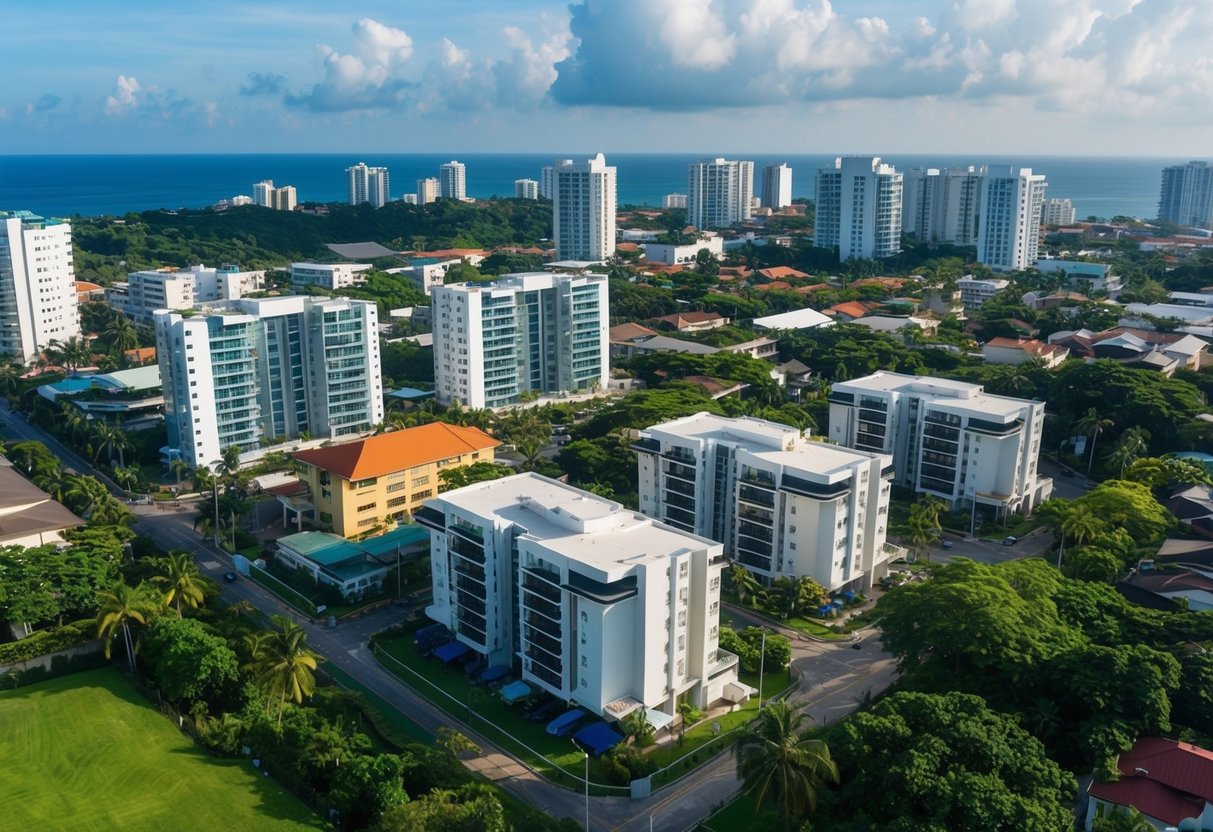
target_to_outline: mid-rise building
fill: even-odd
[[[1043,175],[1035,174],[1028,168],[1017,170],[1008,166],[996,167],[991,165],[982,179],[977,254],[979,262],[999,271],[1027,269],[1035,263],[1038,256],[1042,210],[1047,183]]]
[[[553,231],[558,261],[603,261],[614,255],[616,240],[616,168],[607,166],[603,154],[580,163],[570,159],[558,161],[554,166],[553,181]]]
[[[440,472],[494,459],[494,450],[500,442],[476,428],[436,422],[348,442],[296,452],[293,457],[299,467],[299,478],[310,487],[306,503],[316,523],[345,538],[359,537],[374,529],[406,522],[424,501],[435,496],[440,489]]]
[[[442,198],[462,200],[466,199],[466,166],[462,163],[453,160],[441,165],[439,171],[439,197]]]
[[[698,229],[725,228],[750,219],[752,215],[753,179],[754,162],[750,161],[738,161],[716,158],[690,164],[688,170],[687,223]]]
[[[358,164],[346,169],[348,184],[348,201],[351,206],[368,203],[375,208],[380,208],[390,200],[390,181],[389,172],[386,167],[371,167],[360,161]]]
[[[71,238],[71,224],[64,220],[44,218],[27,211],[0,212],[0,354],[7,355],[24,364],[35,360],[44,348],[55,341],[63,341],[81,334]]]
[[[830,393],[829,439],[844,446],[892,456],[896,483],[943,499],[951,510],[970,510],[976,524],[978,513],[1001,519],[1014,512],[1030,513],[1052,494],[1052,480],[1039,475],[1037,467],[1045,415],[1045,403],[987,394],[980,385],[931,377],[918,377],[882,371],[862,378],[833,384]]]
[[[686,209],[688,202],[688,195],[679,193],[666,194],[663,198],[663,203],[662,207],[665,209]]]
[[[430,204],[438,199],[440,184],[438,178],[417,179],[416,203],[420,205]]]
[[[609,382],[608,287],[606,276],[553,273],[511,274],[491,283],[470,283],[433,286],[431,296],[436,398],[446,405],[456,400],[471,408],[491,408],[516,403],[527,393],[552,394],[579,391],[606,390]]]
[[[302,436],[338,438],[368,432],[384,418],[376,304],[367,301],[296,296],[220,302],[189,315],[163,309],[154,313],[158,359],[165,400],[164,412],[169,441],[162,453],[166,460],[182,459],[192,466],[210,466],[227,447],[236,446],[244,454],[254,454],[266,443]]]
[[[761,200],[761,206],[775,211],[792,204],[792,168],[785,163],[767,165],[763,171],[763,188]]]
[[[983,304],[1011,285],[1009,280],[993,278],[989,279],[977,278],[971,275],[967,275],[957,281],[957,287],[960,291],[962,304],[966,310],[973,310],[980,309]]]
[[[865,590],[886,574],[890,551],[885,544],[893,460],[887,455],[848,449],[809,439],[794,427],[750,417],[731,418],[701,413],[644,429],[632,447],[638,454],[640,510],[673,526],[722,542],[726,553],[765,582],[780,577],[811,577],[828,590]]]
[[[1035,261],[1035,268],[1043,274],[1051,274],[1059,272],[1063,273],[1063,284],[1076,286],[1089,293],[1104,292],[1114,295],[1123,288],[1123,278],[1119,275],[1115,274],[1111,265],[1102,263],[1046,258],[1040,258]]]
[[[362,273],[371,269],[371,264],[343,263],[322,264],[318,263],[292,263],[290,269],[291,281],[293,285],[316,285],[332,290],[354,286],[362,280]]]
[[[253,198],[247,195],[235,195],[228,201],[229,207],[236,207],[253,204]]]
[[[1190,227],[1213,228],[1213,166],[1203,161],[1192,161],[1182,165],[1169,166],[1163,169],[1158,214],[1159,219]]]
[[[276,188],[272,180],[264,180],[254,184],[253,191],[252,204],[277,210],[293,211],[297,203],[297,193],[294,187],[289,185]],[[241,204],[238,197],[232,200],[230,204],[234,206]]]
[[[516,179],[514,183],[515,189],[515,198],[520,199],[537,200],[539,197],[539,183],[535,179]]]
[[[263,180],[253,185],[253,204],[262,207],[271,207],[272,196],[275,190],[274,182],[271,180]]]
[[[1042,210],[1042,225],[1049,226],[1059,226],[1064,227],[1073,225],[1076,218],[1076,212],[1070,199],[1060,198],[1050,198],[1045,200]]]
[[[902,174],[876,157],[837,157],[833,164],[818,169],[816,180],[816,212],[814,245],[827,248],[838,247],[840,263],[852,258],[862,259],[890,257],[900,252],[900,237],[902,229]]]
[[[553,199],[555,175],[555,165],[546,165],[541,168],[539,183],[539,196],[544,199]]]
[[[945,242],[960,245],[973,245],[977,241],[979,218],[981,181],[986,169],[970,166],[945,169],[917,168],[910,171],[904,178],[902,227],[905,233],[927,242]]]
[[[287,185],[275,189],[273,193],[270,206],[276,210],[285,211],[294,211],[297,205],[297,192],[294,186]]]
[[[611,501],[532,473],[472,485],[437,496],[414,515],[430,532],[434,599],[425,614],[453,631],[456,639],[488,664],[511,665],[525,682],[563,701],[574,702],[594,714],[616,720],[637,709],[656,709],[673,716],[680,700],[702,708],[720,701],[746,701],[750,690],[737,681],[738,657],[718,648],[721,576],[725,563],[720,544],[673,528]]]

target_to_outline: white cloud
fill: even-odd
[[[116,80],[113,93],[107,97],[105,104],[106,113],[112,115],[121,113],[129,110],[136,105],[140,87],[137,79],[133,76],[128,77],[120,74]]]
[[[412,39],[406,32],[369,18],[360,18],[351,28],[354,40],[352,53],[342,53],[326,45],[316,46],[325,72],[324,79],[298,95],[287,95],[286,103],[320,111],[334,111],[389,108],[398,104],[409,85],[396,75],[400,67],[408,62],[413,53]]]

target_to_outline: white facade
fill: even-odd
[[[1010,285],[1010,281],[1003,279],[980,279],[969,275],[957,280],[957,286],[960,292],[962,304],[966,310],[973,310],[978,309],[986,302]]]
[[[440,495],[417,512],[416,520],[431,530],[431,561],[434,595],[426,616],[449,627],[460,641],[489,663],[520,668],[520,678],[562,700],[575,702],[594,714],[617,719],[638,708],[655,708],[673,716],[681,696],[702,709],[722,699],[736,703],[748,699],[748,689],[737,683],[738,657],[718,648],[721,574],[725,562],[720,544],[669,527],[606,499],[532,473],[476,484]]]
[[[33,361],[48,344],[79,336],[81,332],[74,271],[70,223],[62,220],[46,219],[26,211],[0,212],[0,352],[24,364]]]
[[[609,377],[609,319],[608,286],[606,276],[551,273],[526,273],[506,276],[492,283],[456,284],[433,287],[431,295],[436,398],[445,405],[456,400],[471,408],[498,407],[519,402],[522,393],[533,391],[543,394],[607,389]]]
[[[1034,267],[1044,275],[1060,271],[1066,275],[1065,282],[1081,286],[1088,292],[1100,292],[1117,293],[1123,286],[1123,279],[1112,272],[1112,266],[1108,264],[1047,258],[1036,259]]]
[[[444,198],[462,200],[466,199],[466,166],[462,163],[453,160],[441,165],[439,171],[439,197]]]
[[[515,189],[514,195],[516,199],[538,200],[539,196],[539,183],[535,179],[516,179],[514,183]]]
[[[900,236],[902,229],[902,175],[890,165],[882,164],[879,157],[837,157],[832,165],[817,170],[817,195],[814,245],[827,248],[838,247],[840,260],[890,257],[900,252]]]
[[[767,165],[763,171],[763,188],[760,206],[776,210],[792,204],[792,168],[785,163]]]
[[[553,177],[553,234],[558,260],[603,261],[614,255],[616,241],[616,168],[607,166],[602,153],[584,162],[562,160],[555,163]]]
[[[917,168],[910,171],[904,178],[902,226],[904,231],[920,240],[931,242],[946,242],[958,245],[974,245],[978,234],[980,199],[980,185],[985,169],[969,166],[945,169]]]
[[[723,239],[717,234],[709,232],[700,236],[696,242],[686,245],[659,244],[650,242],[645,244],[645,258],[647,262],[671,265],[693,263],[700,250],[706,249],[717,258],[723,257]]]
[[[721,541],[727,554],[766,582],[779,577],[811,577],[830,591],[847,589],[866,590],[887,573],[886,529],[893,461],[890,456],[841,448],[805,437],[794,427],[750,417],[730,418],[701,413],[644,429],[632,447],[638,454],[640,511],[683,530]]]
[[[699,229],[725,228],[750,219],[752,215],[753,179],[754,165],[753,161],[736,161],[716,158],[690,164],[688,170],[687,223]]]
[[[461,259],[452,259],[433,263],[427,263],[410,266],[387,269],[388,274],[401,274],[408,277],[422,289],[427,296],[431,294],[434,287],[443,285],[445,277],[451,267],[463,262]]]
[[[1042,209],[1042,217],[1041,224],[1048,226],[1070,226],[1075,222],[1076,212],[1070,199],[1058,198],[1046,199]]]
[[[263,180],[253,185],[253,204],[262,207],[271,207],[272,196],[275,189],[274,184],[272,180]]]
[[[354,286],[362,280],[361,273],[371,269],[371,264],[341,263],[328,264],[308,263],[292,263],[290,268],[291,282],[295,285],[316,285],[332,290]]]
[[[896,483],[942,498],[952,510],[992,511],[995,518],[1016,512],[1029,513],[1052,494],[1052,480],[1038,475],[1037,465],[1045,415],[1045,403],[986,394],[980,385],[929,377],[918,377],[881,371],[866,377],[832,385],[830,395],[829,439],[845,446],[892,456]]]
[[[162,454],[168,459],[181,458],[192,466],[210,466],[228,446],[236,446],[244,453],[257,451],[264,440],[309,436],[335,438],[368,432],[384,418],[376,304],[366,301],[298,296],[221,302],[189,316],[162,309],[154,314],[158,359],[165,400],[164,412],[169,441]]]
[[[1158,214],[1158,218],[1184,226],[1213,228],[1213,166],[1203,161],[1192,161],[1183,165],[1168,166],[1163,170]]]
[[[544,199],[553,199],[555,175],[555,165],[546,165],[541,168],[539,183],[539,196]]]
[[[665,209],[687,209],[688,199],[688,194],[672,193],[666,194],[663,198],[663,203],[662,207]]]
[[[982,180],[979,228],[977,247],[978,262],[985,264],[996,270],[1020,270],[1030,268],[1038,258],[1042,209],[1047,184],[1043,175],[1035,174],[1028,167],[1018,170],[1005,166],[1000,168],[990,167]]]
[[[386,167],[370,167],[360,161],[358,164],[346,169],[348,184],[348,201],[351,206],[369,202],[374,208],[381,208],[390,198],[390,181],[389,172]]]
[[[130,273],[126,282],[115,284],[106,290],[106,301],[117,310],[140,322],[151,324],[154,311],[163,309],[176,310],[192,309],[199,304],[213,301],[238,299],[249,293],[260,290],[264,284],[264,270],[240,271],[237,266],[227,265],[212,269],[199,263],[184,271],[165,269]]]

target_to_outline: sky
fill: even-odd
[[[1209,156],[1213,141],[1213,0],[636,0],[410,0],[166,3],[159,0],[16,2],[6,10],[0,65],[0,153],[559,152],[575,147],[613,152],[910,153]]]

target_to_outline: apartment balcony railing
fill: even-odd
[[[522,585],[524,589],[551,603],[559,603],[562,597],[562,592],[560,588],[552,583],[537,577],[533,573],[524,570]]]
[[[524,591],[522,601],[525,608],[539,613],[557,622],[562,619],[560,605],[548,601],[530,591]]]

